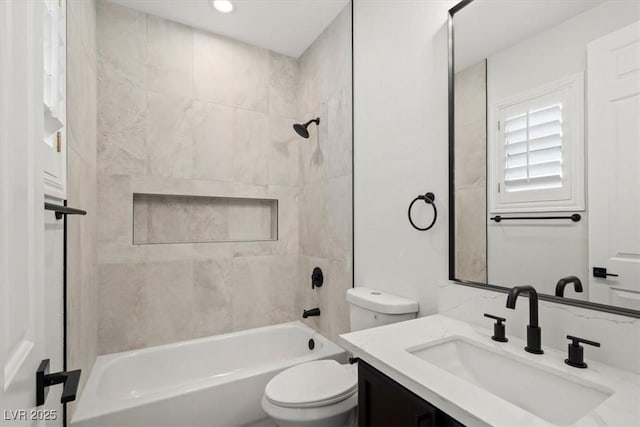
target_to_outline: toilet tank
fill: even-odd
[[[413,319],[415,318],[419,309],[418,303],[409,299],[364,287],[347,289],[347,300],[350,305],[350,321],[351,331],[355,331]]]

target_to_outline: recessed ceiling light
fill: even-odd
[[[215,9],[222,13],[229,13],[233,11],[234,7],[232,2],[228,0],[213,0],[213,5]]]

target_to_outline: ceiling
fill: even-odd
[[[454,15],[455,49],[455,59],[456,71],[474,64],[496,52],[502,50],[545,30],[553,27],[604,2],[604,0],[523,0],[476,0]]]
[[[114,3],[194,27],[222,35],[293,57],[298,58],[313,42],[349,2],[349,0],[233,0],[234,8],[233,12],[226,14],[221,13],[214,9],[210,0],[108,0]]]

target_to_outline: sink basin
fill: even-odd
[[[499,353],[472,341],[459,337],[450,337],[441,341],[407,349],[409,353],[458,377],[551,423],[558,425],[571,425],[587,414],[614,393],[610,390],[597,384],[569,378],[565,373],[537,365],[533,362],[512,355]]]

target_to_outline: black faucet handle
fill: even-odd
[[[601,345],[600,343],[593,341],[577,337],[569,335],[567,335],[566,338],[572,341],[571,345],[573,345],[577,346],[581,343],[586,344],[597,347],[600,347]]]
[[[484,317],[490,318],[496,320],[494,327],[494,334],[491,338],[495,341],[502,342],[507,342],[508,340],[505,333],[505,326],[503,322],[506,322],[506,319],[501,317],[485,313]]]
[[[587,368],[588,365],[584,362],[584,348],[579,344],[586,344],[597,347],[601,347],[600,343],[593,341],[569,335],[567,335],[567,339],[571,340],[572,342],[568,344],[568,358],[564,360],[566,364],[578,368]]]
[[[487,313],[486,314],[485,312],[484,317],[490,318],[495,320],[499,323],[506,322],[506,319],[501,317],[497,316]]]

